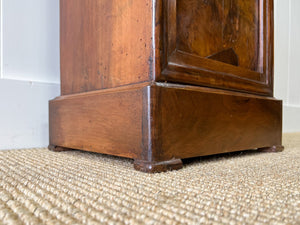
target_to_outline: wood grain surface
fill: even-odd
[[[156,81],[165,82],[182,83],[245,92],[268,96],[273,96],[273,0],[253,0],[249,1],[235,0],[214,0],[210,1],[198,0],[166,0],[156,4],[156,16],[155,31],[156,49],[160,49],[155,53],[156,64],[155,68],[157,72],[155,74]]]
[[[163,85],[154,87],[156,94],[156,102],[159,113],[155,113],[156,127],[157,131],[155,139],[160,139],[157,148],[157,155],[160,159],[183,158],[220,153],[259,148],[264,147],[281,145],[282,115],[282,102],[271,98],[259,98],[255,96],[247,95],[237,95],[233,93],[217,92],[214,93],[197,87],[193,87],[170,85]]]
[[[177,0],[177,18],[178,22],[177,31],[177,43],[178,49],[187,52],[196,54],[202,57],[208,57],[224,51],[230,49],[238,56],[238,66],[255,71],[262,72],[259,59],[260,29],[261,27],[259,17],[259,0],[244,1],[244,0],[185,0]]]
[[[269,97],[259,97],[254,95],[182,85],[160,84],[144,84],[119,88],[112,90],[103,90],[85,94],[80,94],[60,97],[50,102],[50,144],[52,151],[57,146],[73,149],[78,149],[127,157],[136,159],[136,167],[143,171],[153,172],[173,168],[179,168],[181,164],[179,160],[185,158],[236,151],[277,146],[281,146],[282,113],[282,102]]]
[[[126,90],[122,88],[112,91],[95,91],[91,93],[73,95],[61,97],[54,100],[50,101],[50,141],[51,149],[54,150],[53,146],[67,147],[66,148],[91,151],[132,158],[137,158],[140,154],[142,135],[142,92],[139,88],[131,87]]]
[[[141,1],[125,0],[117,2],[109,0],[60,0],[61,20],[61,90],[62,94],[70,94],[102,89],[142,82],[150,80],[151,75],[152,57],[152,0],[146,0]]]

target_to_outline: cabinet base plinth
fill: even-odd
[[[283,150],[281,139],[282,135],[282,102],[274,98],[213,89],[181,85],[156,83],[152,84],[147,83],[125,87],[71,95],[62,96],[50,101],[50,144],[49,149],[53,151],[64,151],[70,149],[75,149],[112,155],[135,159],[134,166],[137,170],[152,173],[183,168],[181,159],[253,149],[272,152]],[[275,147],[264,148],[267,146]]]

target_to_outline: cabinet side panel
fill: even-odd
[[[89,91],[121,86],[128,84],[144,82],[150,80],[152,63],[152,0],[139,1],[125,0],[120,1],[106,0],[60,0],[61,14],[61,75],[62,95]]]

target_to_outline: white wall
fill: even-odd
[[[59,94],[59,84],[44,83],[27,81],[21,81],[4,79],[0,81],[0,109],[0,149],[23,148],[46,146],[48,145],[48,100],[53,98]]]
[[[52,99],[60,94],[59,87],[59,11],[59,0],[1,0],[1,46],[0,50],[1,54],[0,83],[0,149],[6,149],[28,147],[39,147],[48,145],[48,100]]]
[[[59,83],[59,0],[2,0],[3,26],[3,78],[21,80],[26,80],[50,83]]]
[[[0,149],[6,149],[28,147],[39,147],[48,145],[48,100],[59,95],[59,0],[1,0],[0,18],[1,22],[0,73]],[[284,100],[284,132],[300,131],[300,70],[298,65],[300,61],[300,13],[300,0],[274,0],[275,6],[275,97]]]
[[[300,13],[300,0],[274,0],[275,28],[275,57],[274,61],[275,69],[275,97],[283,100],[284,104],[283,115],[283,126],[284,132],[289,132],[300,131]]]

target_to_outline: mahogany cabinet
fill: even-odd
[[[135,169],[147,172],[159,172],[183,167],[181,159],[192,157],[251,149],[262,149],[268,151],[281,151],[282,121],[282,102],[273,98],[273,0],[124,0],[120,1],[102,0],[60,0],[61,20],[61,96],[49,102],[50,112],[50,149],[57,151],[71,149],[76,149],[133,158]]]

